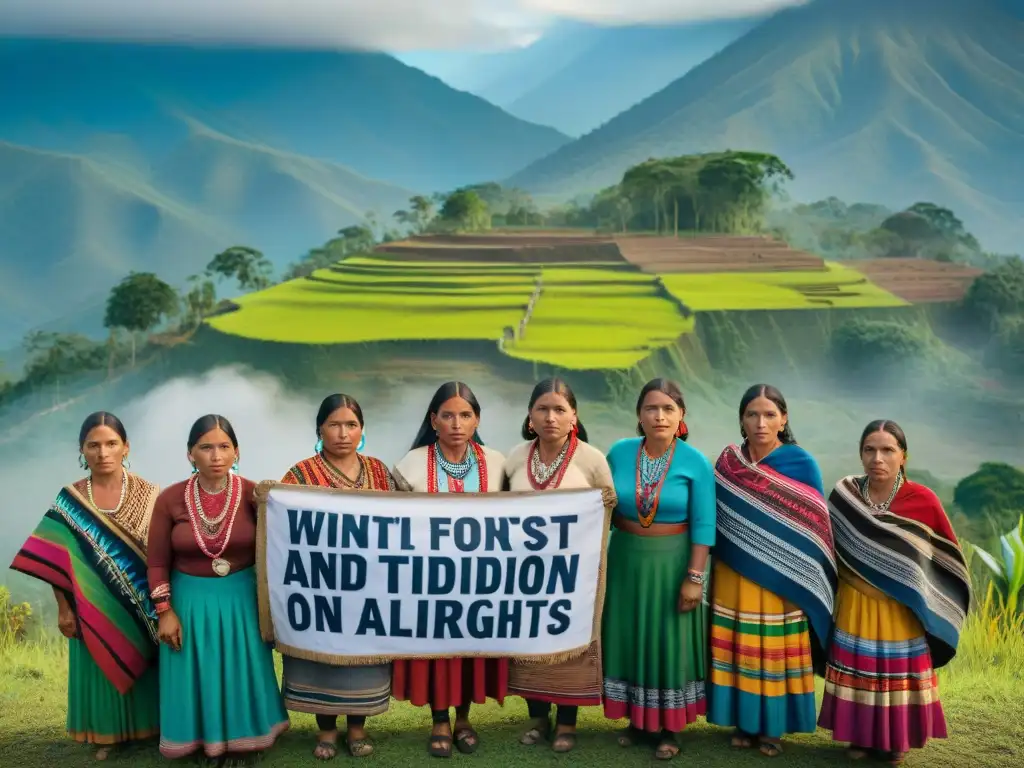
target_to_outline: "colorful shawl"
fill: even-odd
[[[968,567],[960,546],[914,517],[931,518],[932,506],[940,504],[933,494],[897,494],[888,511],[873,512],[862,499],[859,476],[849,476],[838,482],[828,499],[835,532],[837,557],[843,565],[889,597],[908,607],[923,625],[929,645],[934,669],[941,668],[954,658],[962,628],[970,607],[971,584]],[[914,510],[912,504],[925,504],[929,509]]]
[[[341,476],[339,472],[318,454],[294,465],[282,479],[282,483],[308,486],[331,487],[337,488],[350,487]],[[396,483],[387,467],[378,459],[358,454],[364,476],[362,489],[380,491],[396,491]]]
[[[123,695],[148,668],[156,656],[158,647],[157,615],[149,597],[145,553],[140,542],[90,505],[74,487],[68,486],[61,490],[53,504],[15,557],[11,568],[39,579],[67,594],[78,620],[80,637],[93,659],[113,686]],[[148,518],[159,489],[139,478],[132,477],[131,492],[124,505],[143,503]]]
[[[798,606],[808,616],[816,667],[821,671],[832,632],[834,600],[839,582],[828,506],[821,487],[820,472],[813,458],[802,448],[791,444],[778,447],[756,466],[746,458],[739,447],[731,445],[723,451],[715,466],[717,506],[717,539],[713,555],[742,576]]]

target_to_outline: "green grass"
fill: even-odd
[[[1024,763],[1024,720],[1017,713],[1024,711],[1024,616],[1014,621],[1002,621],[989,598],[976,607],[965,626],[956,660],[940,674],[940,692],[950,732],[949,740],[934,741],[908,758],[907,766],[971,766],[975,768],[1006,768]],[[67,644],[51,635],[33,642],[14,643],[0,631],[0,765],[39,768],[95,765],[91,748],[70,742],[65,736]],[[598,708],[581,709],[579,745],[571,755],[557,755],[541,746],[529,748],[517,743],[527,717],[524,701],[512,697],[503,708],[494,703],[474,708],[473,722],[481,733],[482,745],[475,757],[455,756],[479,767],[585,765],[595,768],[652,765],[651,750],[640,747],[622,751],[615,743],[614,734],[624,724],[605,720]],[[425,749],[430,721],[428,710],[393,701],[389,713],[369,720],[378,751],[367,761],[369,765],[420,766],[428,759]],[[679,738],[683,751],[676,763],[712,768],[764,766],[766,760],[755,751],[734,752],[726,745],[727,731],[706,724],[702,718]],[[275,768],[316,765],[311,755],[316,731],[313,716],[291,713],[291,729],[266,756],[262,764]],[[840,746],[831,742],[825,731],[785,739],[785,766],[825,768],[844,756]],[[150,768],[167,765],[151,743],[134,746],[112,756],[110,761]],[[341,753],[338,765],[351,765]]]
[[[909,306],[907,302],[884,290],[870,281],[860,272],[834,263],[826,262],[826,272],[809,271],[696,274],[661,274],[661,279],[670,292],[695,311],[725,311],[891,307]]]

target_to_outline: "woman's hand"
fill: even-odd
[[[58,614],[58,628],[62,635],[70,639],[75,639],[78,635],[78,623],[76,615],[68,602],[64,601],[59,605]]]
[[[158,626],[158,636],[160,641],[165,643],[172,649],[176,651],[181,651],[182,635],[182,631],[180,621],[173,610],[168,610],[160,615]]]
[[[678,602],[678,610],[682,613],[688,612],[693,610],[701,603],[703,596],[703,586],[694,582],[687,578],[684,582],[680,590]]]

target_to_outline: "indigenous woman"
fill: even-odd
[[[592,488],[611,489],[612,481],[607,461],[602,453],[587,443],[587,433],[578,417],[576,399],[570,387],[559,378],[539,382],[532,392],[521,434],[526,441],[513,450],[506,460],[504,489],[514,491],[544,491],[560,488]],[[552,702],[557,705],[555,732],[552,747],[555,752],[569,752],[576,744],[576,725],[579,706],[595,706],[601,703],[601,671],[600,644],[595,640],[581,656],[556,664],[513,664],[510,669],[509,692],[527,699],[530,718],[529,728],[520,739],[522,744],[532,745],[551,735],[550,711]]]
[[[69,640],[67,732],[77,742],[99,745],[95,758],[105,760],[114,746],[159,734],[156,612],[149,598],[146,577],[146,539],[158,487],[129,472],[129,441],[123,424],[115,415],[100,411],[87,416],[79,432],[80,464],[90,475],[61,490],[49,510],[15,558],[11,567],[52,585],[58,608],[58,628]]]
[[[191,478],[164,489],[156,503],[149,535],[149,585],[159,618],[160,660],[160,751],[167,758],[178,758],[201,751],[209,758],[236,757],[268,749],[289,725],[276,679],[271,648],[262,641],[259,628],[255,568],[256,522],[253,483],[237,474],[239,455],[238,442],[231,424],[222,416],[206,415],[194,423],[187,438],[187,456],[194,469]]]
[[[630,726],[619,736],[619,744],[627,748],[641,736],[659,736],[655,757],[668,760],[680,753],[675,735],[706,712],[707,607],[703,600],[710,547],[715,543],[715,487],[713,469],[704,455],[686,443],[685,402],[678,384],[658,377],[643,386],[636,405],[639,437],[620,440],[613,445],[608,454],[618,499],[608,555],[607,586],[603,623],[605,715],[611,719],[629,718]]]
[[[314,755],[321,760],[331,760],[337,753],[337,719],[340,714],[347,717],[347,749],[353,757],[371,755],[373,748],[365,729],[366,716],[387,712],[391,689],[391,670],[389,664],[366,666],[336,666],[283,655],[283,693],[286,708],[293,711],[315,714],[319,735]],[[317,442],[315,455],[294,465],[282,479],[282,483],[355,490],[394,491],[396,486],[392,475],[380,460],[360,454],[365,442],[363,412],[355,399],[345,394],[333,394],[323,400],[316,417]]]
[[[816,729],[815,672],[823,672],[824,651],[832,631],[832,615],[837,578],[831,527],[819,467],[809,453],[797,445],[790,427],[786,401],[775,387],[756,384],[742,396],[739,412],[743,445],[727,447],[716,463],[717,503],[717,532],[712,582],[711,681],[708,722],[736,728],[731,745],[741,748],[757,745],[763,754],[772,758],[782,753],[781,738],[788,733],[813,733]]]
[[[936,670],[953,660],[970,602],[970,579],[965,559],[941,502],[931,490],[906,478],[907,440],[903,430],[893,421],[874,421],[866,426],[860,441],[860,456],[866,475],[845,477],[835,487],[829,498],[840,570],[835,631],[831,641],[825,675],[825,694],[818,724],[832,731],[835,741],[850,743],[850,756],[856,759],[870,756],[896,764],[902,763],[909,749],[922,748],[930,738],[947,738],[947,727],[939,697]]]
[[[401,490],[425,493],[500,492],[504,461],[502,454],[483,446],[477,431],[482,411],[477,398],[467,385],[452,381],[442,385],[433,396],[411,450],[396,465],[392,473]],[[429,743],[429,754],[439,757],[451,757],[453,737],[449,709],[455,707],[454,740],[459,751],[467,754],[476,752],[480,737],[469,722],[471,702],[484,703],[489,696],[503,703],[508,683],[508,663],[507,659],[448,658],[431,660],[394,660],[392,688],[395,699],[408,701],[417,706],[429,705],[432,712],[433,727]]]

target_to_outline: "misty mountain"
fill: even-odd
[[[800,199],[820,199],[830,195],[903,207],[921,199],[951,206],[987,246],[1020,251],[1017,225],[1024,213],[1024,18],[1021,0],[983,0],[968,5],[947,0],[872,0],[860,3],[818,0],[808,5],[780,12],[681,78],[598,129],[512,176],[508,181],[536,193],[563,196],[593,191],[618,181],[626,168],[651,157],[740,148],[774,152],[790,165],[797,177],[789,192]]]
[[[140,157],[156,163],[189,133],[182,117],[193,119],[230,138],[345,165],[366,176],[427,192],[503,177],[565,143],[568,138],[554,130],[515,118],[479,97],[455,90],[439,80],[384,54],[0,39],[0,70],[18,74],[0,79],[0,139],[19,144],[74,153],[90,152],[98,136],[127,137]]]
[[[384,55],[155,46],[1,39],[0,45],[0,245],[0,348],[13,344],[32,327],[98,331],[108,289],[130,270],[153,271],[172,283],[200,270],[218,250],[237,243],[257,247],[280,268],[373,210],[384,221],[414,193],[449,189],[459,184],[500,178],[568,140],[556,131],[520,121],[488,103]]]
[[[572,136],[584,135],[662,88],[734,41],[757,23],[752,19],[743,19],[684,25],[603,27],[567,21],[559,22],[529,47],[495,53],[466,55],[456,53],[428,59],[414,56],[402,58],[431,71],[456,88],[475,93],[524,120],[553,127]]]

